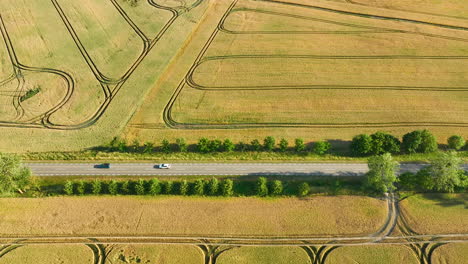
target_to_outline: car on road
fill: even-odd
[[[160,169],[170,169],[171,167],[171,165],[169,164],[159,164],[155,166],[155,168]]]
[[[94,166],[94,168],[103,169],[110,169],[111,166],[110,163],[101,163],[103,164],[98,164]]]

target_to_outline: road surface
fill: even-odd
[[[98,168],[99,163],[27,163],[26,166],[30,167],[34,175],[39,176],[70,176],[93,175],[113,176],[122,175],[149,176],[206,175],[305,175],[354,176],[361,176],[368,171],[367,164],[347,163],[172,163],[171,169],[156,169],[154,163],[112,163],[110,169]],[[401,164],[401,168],[400,173],[409,171],[415,172],[427,165],[423,164]],[[465,164],[463,169],[468,170],[468,164]]]

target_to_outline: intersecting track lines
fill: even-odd
[[[179,122],[174,119],[172,113],[173,108],[181,93],[186,87],[213,92],[219,91],[250,90],[254,91],[263,90],[279,90],[283,89],[296,90],[306,89],[337,90],[351,89],[358,90],[373,90],[377,89],[427,91],[441,91],[445,92],[460,91],[468,91],[468,87],[453,87],[419,86],[386,86],[352,85],[280,85],[224,86],[204,86],[195,82],[193,76],[197,68],[204,63],[215,60],[238,59],[296,58],[323,59],[361,59],[365,60],[386,59],[412,60],[419,59],[445,60],[449,59],[462,60],[468,59],[468,56],[410,56],[406,55],[378,56],[331,56],[309,55],[242,55],[214,56],[206,57],[205,55],[220,31],[227,34],[268,34],[272,32],[239,32],[226,29],[224,25],[227,18],[234,12],[239,12],[242,8],[235,8],[238,1],[233,1],[220,20],[217,26],[203,47],[182,81],[178,85],[163,111],[163,120],[168,127],[176,129],[240,129],[273,127],[304,128],[347,128],[370,127],[374,128],[385,127],[458,127],[468,127],[468,122],[416,122],[354,122],[350,123],[298,122],[285,123],[277,122],[240,122],[224,123],[208,122],[204,123],[184,122]],[[353,16],[369,19],[385,20],[419,24],[455,30],[468,31],[468,28],[459,26],[441,24],[387,16],[379,16],[327,8],[318,6],[270,0],[254,0],[256,1],[312,9],[344,15]],[[390,31],[387,33],[396,33],[413,34],[457,41],[468,42],[468,39],[404,30],[393,30],[386,28],[374,28],[379,30]],[[273,15],[285,15],[281,13],[247,8],[259,12],[266,12]],[[285,35],[292,32],[284,32]]]
[[[304,250],[308,256],[310,263],[311,264],[325,264],[328,256],[332,251],[340,247],[338,246],[301,246],[300,248]]]
[[[203,244],[210,241],[205,240],[201,240],[202,244],[195,245],[203,252],[204,258],[204,264],[216,264],[217,262],[218,257],[223,253],[232,249],[240,247],[241,246],[229,246],[215,245]]]

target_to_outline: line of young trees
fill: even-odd
[[[357,156],[380,155],[378,154],[389,153],[393,154],[404,153],[408,154],[419,153],[430,153],[438,150],[438,145],[435,137],[429,130],[415,130],[404,135],[401,140],[390,134],[383,132],[377,132],[371,135],[365,134],[361,134],[354,137],[351,142],[350,149],[353,155]],[[465,147],[466,143],[463,137],[455,135],[448,138],[448,147],[453,150],[460,150]]]
[[[378,193],[392,192],[398,187],[403,190],[422,191],[452,192],[459,191],[465,191],[468,187],[468,173],[461,168],[462,160],[454,150],[447,152],[441,152],[432,160],[428,166],[420,170],[416,173],[406,172],[397,177],[397,173],[399,169],[399,164],[393,158],[390,153],[370,157],[368,163],[369,171],[366,176],[366,186],[368,189]]]
[[[186,195],[207,196],[221,196],[228,197],[236,195],[255,195],[260,197],[285,195],[284,186],[282,180],[275,180],[269,181],[264,177],[259,177],[254,184],[253,192],[240,187],[237,193],[233,190],[236,182],[230,179],[219,180],[214,178],[208,180],[200,179],[190,182],[185,180],[179,181],[161,181],[155,178],[148,180],[138,179],[140,180],[127,180],[119,181],[115,180],[105,181],[101,180],[85,181],[81,180],[75,181],[66,181],[63,186],[63,193],[67,195],[84,195],[88,194],[97,195],[105,194],[116,195],[179,195],[188,196]],[[308,195],[311,189],[309,183],[303,181],[295,189],[295,194],[302,197]]]

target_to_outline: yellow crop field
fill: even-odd
[[[7,152],[79,150],[108,142],[115,135],[129,140],[154,141],[184,137],[191,143],[204,136],[246,141],[268,135],[277,137],[294,138],[349,140],[353,135],[384,130],[399,136],[413,129],[428,128],[443,142],[452,134],[468,133],[467,107],[468,39],[467,4],[460,0],[441,1],[425,0],[415,3],[406,1],[342,0],[258,0],[108,0],[86,1],[56,0],[47,1],[5,0],[0,3],[0,26],[1,32],[0,63],[0,148]]]

